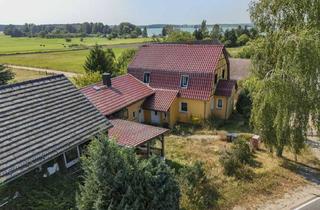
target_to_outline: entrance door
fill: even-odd
[[[160,124],[160,113],[156,111],[151,111],[151,120],[152,124]]]
[[[139,111],[139,122],[142,123],[144,122],[144,112],[141,108]]]

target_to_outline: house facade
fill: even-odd
[[[232,112],[234,105],[234,98],[237,87],[236,81],[230,79],[230,68],[227,51],[223,45],[207,44],[149,44],[141,47],[132,62],[128,68],[128,74],[110,79],[110,75],[104,75],[103,82],[86,87],[81,90],[94,105],[107,117],[111,119],[121,119],[155,125],[160,125],[166,127],[172,127],[178,122],[186,123],[203,120],[213,116],[222,119],[228,119]]]
[[[237,87],[236,81],[230,79],[230,66],[227,52],[223,45],[205,44],[149,44],[141,47],[137,53],[133,61],[128,68],[128,73],[132,75],[155,90],[155,94],[147,99],[147,101],[142,108],[144,113],[144,121],[148,123],[157,124],[169,123],[170,128],[177,122],[183,122],[185,123],[209,118],[211,115],[221,119],[228,119],[232,112],[234,105],[234,98]],[[165,104],[167,109],[161,109],[157,108],[157,104]]]

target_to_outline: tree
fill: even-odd
[[[13,72],[5,67],[5,66],[0,64],[0,85],[4,85],[8,83],[8,81],[12,80],[13,78],[14,80],[14,76],[15,76]]]
[[[171,25],[165,25],[162,30],[162,36],[165,37],[170,33],[174,31],[174,27]]]
[[[243,88],[240,93],[237,101],[236,108],[237,112],[241,114],[248,120],[249,120],[251,113],[252,105],[252,101],[250,93],[248,89],[247,88]]]
[[[165,162],[156,157],[145,160],[139,159],[135,154],[133,149],[121,148],[113,142],[108,140],[105,136],[100,136],[93,140],[90,144],[86,155],[82,157],[82,166],[84,173],[84,180],[80,187],[77,199],[77,206],[79,210],[94,209],[128,209],[132,210],[151,209],[159,210],[163,209],[174,210],[179,209],[179,188],[177,183],[174,178],[174,174]]]
[[[222,30],[218,24],[215,24],[213,27],[213,28],[210,35],[211,37],[211,39],[216,40],[220,40],[221,42],[222,36]]]
[[[257,28],[264,36],[255,41],[253,45],[253,54],[251,58],[253,66],[252,73],[256,81],[256,84],[252,93],[253,105],[251,121],[256,131],[259,132],[271,151],[275,148],[277,156],[282,156],[284,148],[287,147],[293,151],[295,155],[299,154],[304,145],[310,122],[314,125],[320,128],[320,75],[319,69],[320,63],[320,24],[319,19],[320,9],[319,2],[311,0],[309,1],[281,0],[276,1],[268,0],[260,0],[251,4],[250,8],[251,18],[254,24]]]
[[[116,64],[118,72],[120,75],[126,73],[127,71],[128,66],[130,62],[131,62],[135,55],[136,51],[135,49],[128,49],[124,51],[123,51],[120,56],[117,60]]]
[[[87,72],[100,72],[100,74],[107,72],[113,75],[116,75],[117,73],[115,69],[115,55],[111,48],[106,50],[108,51],[104,51],[101,46],[100,46],[96,44],[90,51],[89,55],[87,57],[85,62],[84,67]]]
[[[166,40],[168,42],[187,42],[194,41],[195,39],[195,38],[191,33],[184,31],[175,30],[175,31],[170,32]]]
[[[209,32],[207,26],[206,20],[203,20],[201,24],[201,26],[199,30],[201,32],[203,39],[210,37],[209,36]]]
[[[242,34],[242,35],[238,37],[237,42],[238,45],[241,46],[245,45],[250,41],[250,37],[248,35],[244,34]]]
[[[200,29],[198,29],[200,30],[196,29],[193,34],[193,35],[196,39],[197,40],[203,40],[203,38],[204,38],[202,33]]]
[[[100,72],[87,72],[89,73],[81,74],[73,78],[74,84],[79,88],[80,88],[94,84],[100,82],[102,80],[102,76],[101,76]]]
[[[145,27],[143,28],[142,37],[147,38],[148,36],[147,27]]]

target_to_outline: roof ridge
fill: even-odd
[[[153,90],[157,90],[168,91],[177,92],[178,94],[179,90],[172,89],[162,88],[152,88]]]
[[[43,81],[49,80],[61,77],[66,79],[68,78],[64,75],[62,74],[59,74],[51,76],[35,79],[29,80],[21,82],[10,84],[0,86],[0,90],[1,90],[5,89],[19,86],[23,85],[30,84]]]

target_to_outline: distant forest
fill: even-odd
[[[147,37],[146,30],[142,30],[139,26],[126,22],[121,23],[118,25],[111,26],[100,23],[94,23],[84,22],[86,23],[66,24],[57,24],[37,25],[33,24],[15,25],[0,25],[0,31],[3,31],[5,35],[8,35],[14,37],[32,37],[55,38],[69,38],[76,37],[97,36],[101,36],[110,38],[119,38],[117,37],[126,38],[135,38],[140,36]]]

